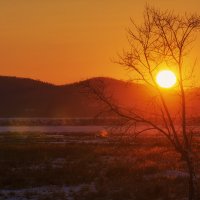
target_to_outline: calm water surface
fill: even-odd
[[[100,131],[106,128],[107,127],[101,126],[1,126],[0,129],[0,133],[7,132],[39,132],[56,133],[69,132],[73,133],[83,132],[85,133],[96,132]]]

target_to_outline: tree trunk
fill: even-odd
[[[193,163],[192,158],[191,160],[189,154],[186,158],[187,168],[188,166],[189,177],[189,181],[188,196],[188,200],[195,200],[195,173],[193,165]]]
[[[194,192],[195,194],[194,181],[193,175],[190,171],[189,178],[189,189],[188,200],[194,200]]]

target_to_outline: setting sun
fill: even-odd
[[[156,77],[156,81],[159,86],[163,88],[170,88],[175,85],[176,81],[176,77],[174,73],[172,71],[168,70],[163,70],[159,72]]]

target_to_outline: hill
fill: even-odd
[[[57,86],[55,85],[31,79],[23,78],[0,76],[0,92],[1,96],[0,101],[0,117],[92,117],[94,116],[103,109],[104,105],[100,104],[90,93],[86,92],[85,84],[86,86],[88,82],[94,85],[100,82],[104,85],[108,94],[116,101],[123,105],[137,109],[141,109],[146,110],[153,109],[153,102],[155,101],[155,97],[153,91],[143,85],[132,83],[128,83],[123,81],[110,78],[99,77],[71,84]],[[169,95],[170,101],[173,101],[173,95]],[[199,107],[195,97],[195,105]],[[195,89],[195,95],[200,90]],[[192,92],[190,96],[194,96],[194,92]]]
[[[0,91],[1,95],[0,102],[0,117],[89,117],[93,116],[98,112],[98,108],[96,100],[91,97],[85,91],[85,85],[87,81],[93,82],[94,83],[98,80],[104,81],[108,85],[112,85],[115,91],[120,91],[124,89],[125,85],[123,81],[116,80],[108,78],[96,78],[88,80],[66,85],[62,85],[58,86],[52,84],[46,83],[40,81],[24,78],[10,77],[4,76],[0,76]]]

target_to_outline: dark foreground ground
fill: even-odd
[[[185,171],[185,167],[180,158],[161,137],[150,136],[146,137],[141,137],[131,144],[123,143],[112,143],[110,138],[97,138],[93,135],[89,136],[85,136],[77,135],[73,141],[73,135],[65,135],[65,142],[68,137],[70,142],[63,143],[63,137],[59,136],[48,136],[48,134],[18,134],[20,133],[10,134],[7,133],[0,136],[0,199],[3,200],[173,200],[184,200],[187,195],[187,174]]]

